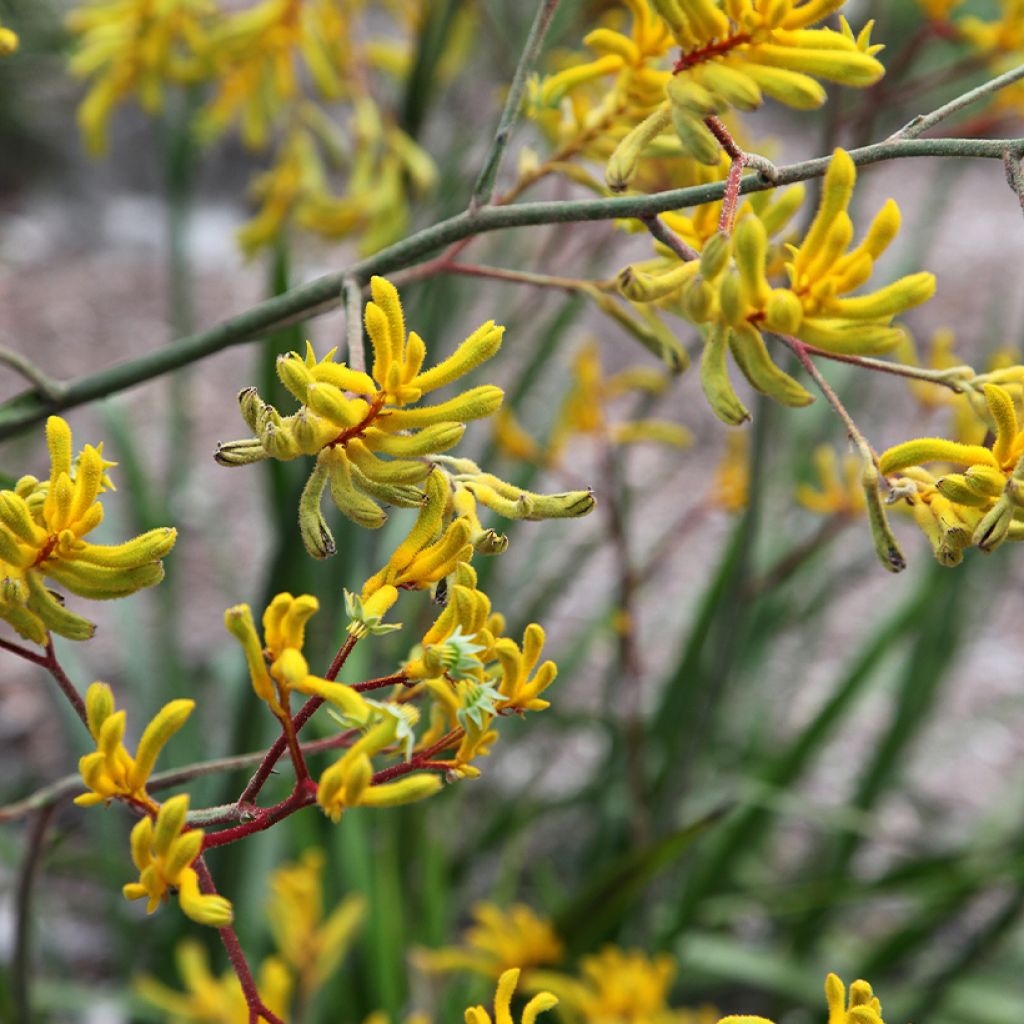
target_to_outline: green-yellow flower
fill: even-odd
[[[72,458],[72,438],[69,425],[56,415],[47,420],[46,433],[51,463],[50,479],[41,481],[31,476],[22,477],[12,490],[0,490],[0,617],[10,623],[24,638],[45,645],[49,631],[78,641],[92,636],[95,626],[66,607],[44,582],[48,578],[79,597],[102,600],[123,597],[160,582],[164,574],[161,559],[171,551],[177,535],[173,528],[157,528],[119,545],[99,545],[84,539],[101,523],[104,511],[98,499],[104,491],[113,489],[106,471],[115,464],[104,459],[102,447],[85,446],[76,458]]]

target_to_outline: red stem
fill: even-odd
[[[249,1024],[257,1024],[261,1019],[271,1024],[284,1024],[283,1020],[266,1007],[261,998],[246,958],[234,929],[230,925],[218,930],[232,966],[241,986],[248,1008]],[[200,888],[202,892],[212,895],[218,892],[205,862],[200,855],[193,865],[199,877]]]
[[[361,693],[399,684],[406,685],[415,685],[415,681],[409,680],[405,673],[401,671],[389,676],[381,677],[355,684],[350,688]]]
[[[72,706],[79,718],[88,729],[88,719],[84,700],[67,676],[57,659],[51,635],[47,637],[46,658],[42,663],[48,670]]]
[[[747,161],[747,156],[735,141],[722,121],[718,117],[711,116],[705,119],[705,124],[730,158],[732,162],[728,173],[719,226],[719,231],[725,234],[731,233],[735,220],[740,193],[742,174]]]
[[[239,798],[238,804],[248,804],[253,802],[271,775],[277,762],[288,747],[288,737],[283,733],[274,742]],[[339,649],[324,678],[331,682],[335,680],[359,638],[349,634]],[[315,696],[309,698],[292,719],[294,733],[297,735],[312,716],[325,701],[322,697]]]
[[[300,783],[286,799],[269,808],[256,808],[252,810],[252,818],[234,827],[204,835],[203,850],[230,844],[249,835],[265,830],[299,810],[316,802],[316,785],[312,780],[308,779]]]

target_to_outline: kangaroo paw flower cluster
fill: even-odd
[[[26,639],[44,645],[50,632],[75,640],[89,639],[96,629],[92,623],[70,610],[46,584],[48,578],[78,597],[97,600],[119,598],[160,582],[164,574],[161,559],[171,551],[177,535],[173,528],[157,528],[119,545],[99,545],[83,539],[101,523],[104,509],[97,498],[112,487],[106,471],[115,464],[104,459],[101,446],[88,445],[73,459],[71,430],[63,419],[50,416],[45,427],[52,469],[48,481],[24,475],[11,490],[0,490],[0,616]]]
[[[882,453],[878,469],[891,480],[893,499],[908,508],[932,545],[937,559],[946,566],[961,563],[964,550],[974,545],[987,553],[1007,540],[1024,540],[1024,436],[1018,406],[1009,387],[983,382],[982,388],[994,437],[991,447],[933,438],[922,438],[902,443]],[[961,467],[962,472],[934,472],[924,467],[935,462]]]
[[[481,527],[475,508],[476,500],[508,518],[542,519],[587,514],[595,504],[589,491],[549,496],[531,494],[484,473],[469,460],[446,460],[439,455],[459,443],[469,421],[490,416],[499,409],[504,393],[494,385],[480,385],[436,405],[418,405],[422,396],[460,379],[499,351],[503,329],[490,320],[471,334],[451,355],[427,371],[422,368],[427,349],[417,333],[407,332],[397,289],[382,277],[371,280],[372,301],[366,305],[365,324],[374,350],[370,375],[333,361],[334,350],[318,362],[310,346],[304,358],[293,352],[278,359],[278,377],[300,404],[299,411],[286,417],[261,399],[253,387],[239,394],[242,413],[256,437],[219,445],[215,457],[223,465],[238,466],[269,458],[284,460],[315,455],[314,467],[300,500],[299,523],[306,549],[316,558],[328,557],[337,549],[320,507],[326,490],[341,512],[363,527],[378,528],[388,519],[381,503],[400,507],[443,506],[427,492],[444,486],[436,465],[449,467],[451,499],[459,525],[448,532],[448,547],[431,552],[444,558],[429,571],[446,576],[445,558],[454,563],[465,540],[492,554],[504,548],[496,534]],[[412,586],[409,573],[392,572],[394,586]],[[406,555],[408,544],[395,554]]]
[[[109,685],[96,681],[87,690],[85,700],[89,730],[97,745],[97,750],[82,757],[79,762],[79,769],[84,782],[91,792],[77,796],[74,802],[82,807],[105,803],[116,797],[122,798],[154,814],[158,806],[149,798],[145,787],[160,752],[172,736],[182,727],[194,708],[194,701],[181,699],[166,704],[143,731],[134,759],[123,744],[126,716],[124,711],[116,711],[113,694]]]
[[[324,698],[348,718],[364,724],[371,718],[370,707],[358,693],[347,686],[312,675],[302,651],[305,639],[305,627],[310,617],[319,610],[319,602],[311,595],[292,596],[288,593],[280,593],[272,600],[263,614],[264,643],[260,642],[249,606],[244,604],[230,608],[224,613],[225,626],[240,643],[244,651],[253,688],[257,696],[267,704],[276,716],[283,719],[289,716],[290,694],[294,692]]]
[[[233,916],[232,907],[229,901],[219,895],[201,893],[198,876],[192,865],[201,852],[204,834],[202,830],[186,828],[185,823],[189,805],[189,795],[183,794],[172,798],[161,805],[155,819],[147,815],[137,823],[131,833],[132,858],[140,873],[139,881],[124,885],[124,896],[130,900],[147,899],[147,913],[152,913],[171,890],[177,890],[179,903],[185,915],[202,925],[219,928],[230,926]]]
[[[718,164],[722,148],[705,121],[734,109],[751,111],[761,105],[765,95],[796,109],[812,109],[824,103],[826,93],[817,78],[857,87],[872,85],[885,71],[874,56],[882,47],[870,45],[871,22],[856,37],[844,18],[841,31],[810,27],[844,6],[845,0],[803,3],[795,0],[651,0],[681,51],[665,86],[667,98],[623,138],[608,162],[605,179],[613,190],[623,190],[634,177],[640,158],[670,126],[675,129],[685,152],[709,166]]]
[[[727,354],[731,354],[751,386],[787,406],[805,406],[813,396],[773,362],[764,341],[764,332],[790,335],[810,345],[838,353],[863,355],[887,352],[900,342],[902,332],[891,324],[894,317],[932,297],[936,285],[932,273],[913,273],[867,294],[849,295],[870,280],[875,262],[893,240],[901,224],[897,205],[890,199],[876,215],[860,243],[851,248],[853,225],[848,213],[856,179],[854,162],[844,150],[836,149],[824,179],[822,197],[813,222],[799,245],[789,247],[790,258],[785,264],[787,283],[775,286],[769,278],[770,258],[767,227],[756,215],[741,218],[732,234],[717,233],[703,248],[699,260],[677,264],[657,277],[626,269],[620,276],[620,287],[631,300],[659,301],[675,292],[679,311],[700,327],[705,339],[700,378],[708,402],[723,421],[735,426],[750,416],[732,387],[727,368]]]

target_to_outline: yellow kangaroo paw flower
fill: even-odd
[[[784,405],[791,407],[803,407],[814,401],[814,397],[792,377],[783,371],[772,361],[761,335],[752,325],[747,324],[730,333],[729,347],[734,359],[748,381],[754,388]]]
[[[880,456],[879,469],[883,475],[889,476],[906,468],[932,462],[950,462],[967,466],[978,465],[998,468],[995,458],[990,450],[981,446],[964,444],[940,438],[921,438],[902,443],[889,449]]]
[[[732,387],[728,374],[726,359],[727,331],[714,326],[708,333],[705,343],[700,366],[700,376],[702,389],[716,415],[728,425],[736,426],[750,419],[750,414],[739,399]]]

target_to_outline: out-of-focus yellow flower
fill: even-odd
[[[181,793],[161,805],[155,819],[147,815],[136,824],[131,833],[132,860],[140,873],[139,882],[125,884],[123,891],[128,900],[147,899],[147,913],[152,913],[171,890],[176,890],[182,911],[197,923],[218,928],[230,925],[233,916],[231,903],[219,895],[201,893],[197,874],[192,865],[201,852],[204,833],[198,829],[185,829],[190,796]]]
[[[126,716],[124,711],[116,711],[113,694],[109,685],[95,681],[87,690],[85,700],[89,730],[97,745],[97,750],[82,757],[79,762],[79,769],[84,782],[91,792],[77,796],[74,802],[81,806],[92,806],[118,797],[155,814],[159,807],[147,794],[146,785],[160,752],[172,736],[182,727],[194,708],[194,701],[181,699],[166,704],[143,731],[134,759],[123,744]]]
[[[935,21],[942,22],[948,21],[950,15],[954,9],[962,4],[963,0],[917,0],[918,4],[927,17]]]
[[[18,49],[19,43],[19,37],[14,31],[0,23],[0,57],[12,55]]]
[[[504,972],[499,979],[494,1001],[494,1024],[516,1024],[511,1012],[511,1002],[520,974],[519,969],[512,968]],[[549,992],[540,992],[532,997],[526,1005],[520,1019],[520,1024],[534,1024],[539,1014],[557,1005],[558,999]],[[465,1009],[465,1024],[492,1024],[492,1018],[482,1005]]]
[[[845,455],[840,466],[835,449],[830,445],[820,445],[813,452],[813,461],[818,487],[803,483],[796,488],[795,496],[798,503],[810,511],[823,515],[854,517],[863,514],[866,504],[862,481],[862,464],[859,458],[850,452]]]
[[[628,267],[620,274],[620,288],[630,300],[653,302],[680,291],[681,311],[700,327],[706,339],[701,364],[701,384],[712,408],[723,421],[735,426],[750,416],[731,386],[725,357],[729,351],[752,386],[783,404],[796,407],[808,404],[813,396],[773,362],[764,343],[763,332],[781,333],[832,352],[866,354],[885,352],[901,342],[901,331],[891,325],[894,317],[930,298],[935,288],[935,276],[926,272],[911,274],[865,295],[848,296],[870,279],[876,260],[893,240],[901,222],[896,202],[888,200],[874,219],[862,241],[851,250],[853,224],[847,212],[856,180],[855,164],[845,151],[837,148],[830,163],[816,216],[799,246],[791,248],[791,259],[785,266],[788,284],[774,288],[769,280],[768,230],[757,216],[741,218],[732,234],[717,233],[703,248],[699,261],[679,262],[671,269],[656,276]]]
[[[210,75],[215,85],[214,96],[197,123],[201,139],[217,136],[238,120],[243,141],[252,148],[263,148],[293,101],[302,94],[303,80],[308,79],[325,99],[339,99],[345,94],[352,56],[358,49],[351,33],[350,5],[332,0],[261,0],[255,4],[220,16],[209,29]]]
[[[749,439],[746,431],[734,431],[726,435],[726,452],[717,464],[710,500],[716,506],[732,513],[742,511],[748,503],[750,475],[749,454]]]
[[[828,1024],[883,1024],[880,1001],[874,995],[870,984],[862,980],[855,981],[850,987],[848,1001],[845,987],[837,975],[830,973],[826,979],[825,990],[829,1013]],[[764,1017],[744,1015],[730,1015],[720,1020],[718,1024],[773,1024]]]
[[[1006,387],[986,382],[981,385],[994,437],[992,448],[931,437],[917,439],[892,447],[881,455],[878,468],[884,475],[895,478],[892,483],[894,497],[910,509],[943,565],[958,565],[965,549],[973,545],[989,552],[1006,540],[1024,540],[1024,434],[1013,395]],[[923,467],[932,463],[946,463],[964,467],[964,471],[936,475]],[[1019,384],[1024,376],[1024,367],[1013,367],[1001,372]]]
[[[323,850],[311,849],[306,851],[298,862],[282,866],[271,875],[270,886],[271,897],[268,909],[268,919],[278,952],[299,980],[299,988],[310,996],[329,979],[346,955],[354,937],[365,917],[366,903],[364,898],[357,894],[347,897],[326,916],[324,912],[322,883],[325,861]]]
[[[174,1024],[248,1024],[250,1019],[248,1007],[236,973],[230,970],[218,977],[212,973],[206,951],[201,944],[193,940],[184,940],[175,949],[175,961],[185,992],[178,991],[149,976],[140,977],[135,983],[135,990],[141,999],[167,1015]],[[292,977],[283,962],[277,957],[268,957],[263,963],[258,974],[258,988],[263,1005],[282,1018],[288,1018],[293,986]]]
[[[337,707],[347,717],[364,724],[370,717],[370,707],[360,695],[349,686],[312,675],[302,651],[306,624],[319,607],[317,599],[311,595],[292,596],[288,593],[280,593],[272,600],[263,614],[264,643],[260,642],[249,606],[244,604],[229,608],[224,615],[225,626],[240,643],[244,651],[254,691],[281,720],[288,718],[289,698],[292,691],[321,697]]]
[[[421,969],[433,972],[466,970],[496,979],[515,964],[525,973],[536,967],[555,964],[562,960],[564,948],[550,921],[537,915],[527,905],[515,904],[505,910],[492,903],[482,902],[472,908],[474,924],[465,931],[462,945],[434,950],[415,950],[414,961]]]
[[[543,970],[531,974],[528,985],[533,989],[544,989],[552,991],[564,1006],[588,1024],[701,1024],[715,1020],[705,1012],[671,1008],[668,1004],[669,991],[676,972],[675,961],[668,953],[652,958],[637,950],[628,951],[608,945],[600,953],[581,958],[579,978]]]
[[[844,18],[841,32],[810,27],[845,5],[845,0],[806,3],[790,0],[650,0],[682,51],[665,86],[667,98],[624,137],[607,163],[606,179],[612,190],[623,190],[633,179],[641,156],[670,128],[674,128],[685,152],[702,162],[717,166],[722,148],[704,121],[733,109],[751,110],[761,105],[764,95],[797,109],[810,109],[822,105],[826,95],[819,78],[859,88],[875,83],[885,71],[874,55],[881,47],[870,44],[871,22],[856,37]]]
[[[1024,50],[1024,0],[1000,0],[1000,13],[996,18],[986,19],[972,15],[958,19],[956,25],[957,31],[984,55],[995,56],[1019,53]]]
[[[72,74],[90,81],[89,91],[78,109],[78,120],[87,148],[96,155],[107,149],[108,123],[115,108],[134,94],[144,110],[151,114],[161,111],[166,86],[196,83],[206,74],[205,58],[210,45],[204,20],[215,10],[208,0],[89,0],[69,13],[66,25],[77,38],[69,63]]]
[[[177,537],[174,528],[157,528],[119,545],[98,545],[83,539],[101,523],[104,511],[98,499],[104,491],[113,489],[106,471],[115,464],[103,458],[102,446],[86,445],[75,459],[72,455],[72,435],[67,422],[52,415],[45,426],[52,470],[47,481],[24,475],[11,490],[0,490],[0,617],[10,623],[24,638],[45,645],[49,631],[79,641],[93,636],[94,625],[68,609],[43,581],[48,577],[80,597],[101,600],[126,596],[157,583],[163,578],[162,558],[169,553]]]

